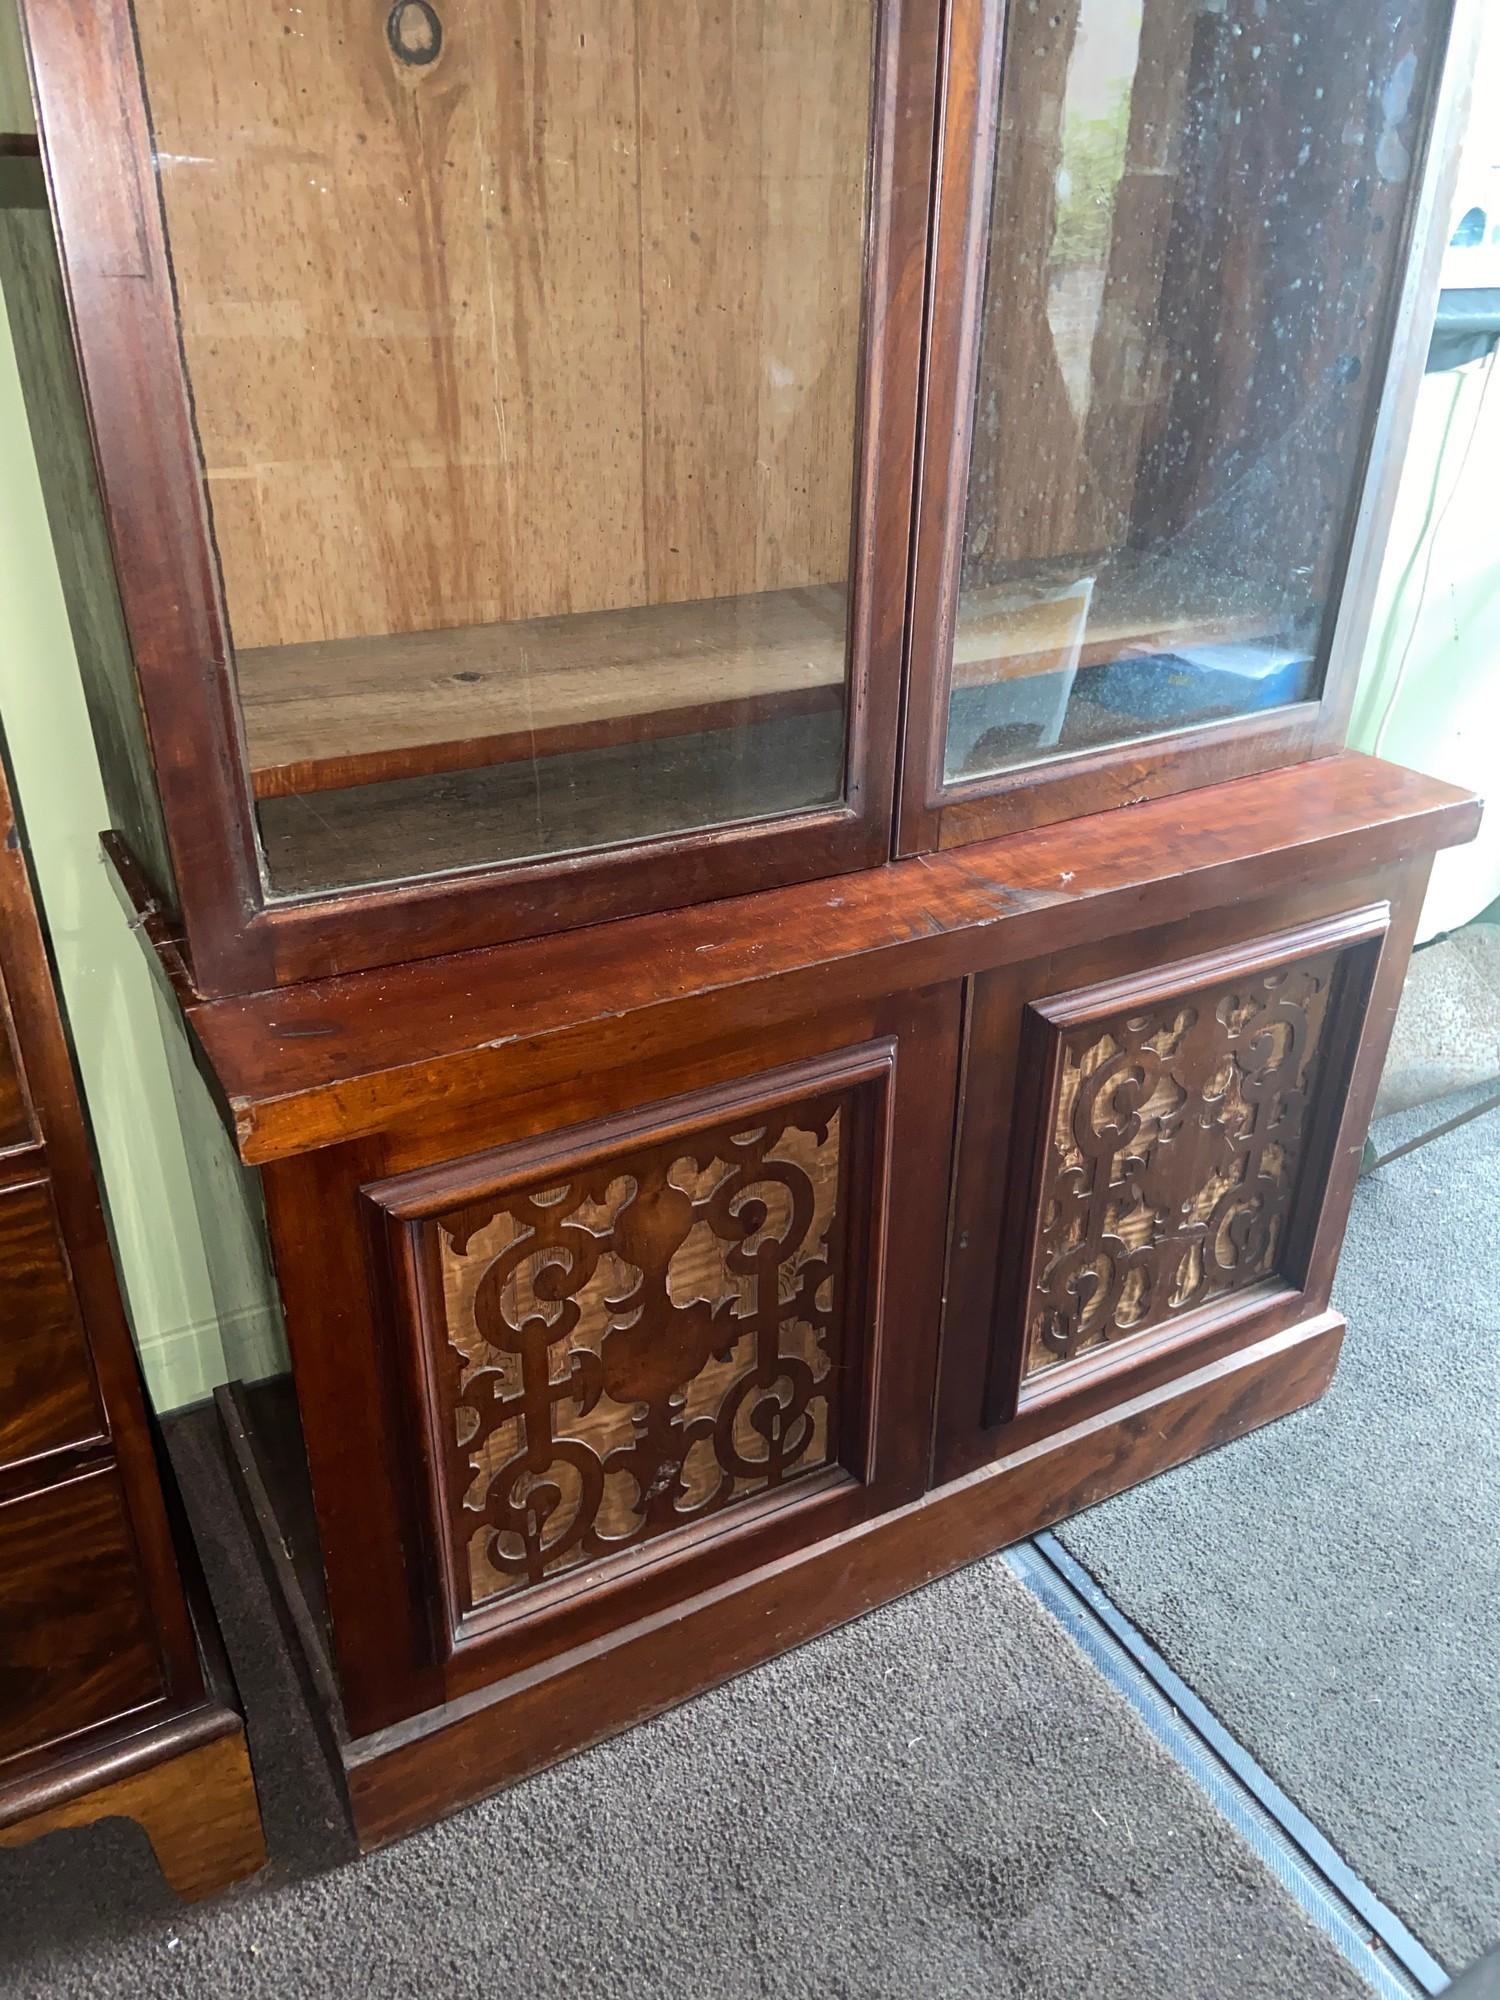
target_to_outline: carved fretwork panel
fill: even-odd
[[[439,1346],[437,1435],[446,1454],[450,1544],[461,1614],[724,1511],[831,1465],[837,1457],[847,1280],[844,1247],[850,1114],[857,1094],[847,1090],[626,1149],[504,1189],[424,1223]]]
[[[1252,970],[1103,1015],[1042,1003],[1048,1080],[1031,1258],[1025,1293],[1025,1376],[1033,1376],[1100,1347],[1138,1337],[1278,1273],[1296,1197],[1340,953],[1325,953]]]

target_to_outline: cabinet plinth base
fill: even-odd
[[[61,1782],[37,1786],[39,1801],[29,1811],[19,1798],[17,1815],[0,1824],[0,1848],[19,1847],[55,1830],[87,1826],[112,1817],[133,1819],[144,1828],[167,1885],[185,1901],[203,1900],[264,1867],[267,1857],[243,1724],[232,1710],[211,1709],[191,1718],[177,1718],[141,1735],[127,1746],[86,1761]]]
[[[377,1733],[352,1739],[334,1731],[334,1750],[359,1847],[368,1852],[910,1591],[1160,1472],[1317,1400],[1331,1383],[1345,1326],[1337,1313],[1324,1312],[1101,1411],[871,1521],[732,1579],[690,1600]],[[268,1572],[281,1589],[283,1621],[289,1635],[306,1648],[318,1630],[284,1550],[269,1543],[265,1508],[246,1504]],[[265,1484],[266,1472],[236,1400],[226,1410],[226,1434],[243,1500]],[[310,1688],[330,1685],[326,1659],[304,1661]]]

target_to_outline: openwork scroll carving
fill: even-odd
[[[841,1266],[840,1156],[848,1119],[848,1097],[834,1096],[626,1152],[443,1216],[435,1224],[449,1360],[453,1542],[465,1554],[470,1608],[687,1524],[828,1465],[835,1457],[836,1372],[844,1282]]]
[[[1026,1373],[1034,1374],[1102,1345],[1139,1335],[1275,1273],[1297,1187],[1337,953],[1327,953],[1058,1030],[1036,1243],[1028,1292]]]

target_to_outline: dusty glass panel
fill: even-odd
[[[272,889],[302,892],[581,849],[837,802],[843,787],[848,573],[872,56],[872,0],[750,0],[729,10],[691,0],[584,0],[562,7],[456,0],[181,7],[137,0],[136,8],[190,382],[230,625],[250,768]]]
[[[1315,692],[1379,379],[1432,53],[1442,42],[1443,0],[1012,0],[1007,32],[945,769],[949,782],[1294,702]]]

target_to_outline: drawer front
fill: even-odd
[[[78,1304],[61,1242],[49,1186],[39,1182],[0,1193],[0,1466],[11,1465],[49,1451],[98,1439],[104,1429]]]
[[[0,1506],[0,1759],[11,1758],[136,1710],[165,1693],[143,1598],[142,1584],[116,1473],[107,1469]]]
[[[1377,970],[1398,978],[1404,950],[1385,952],[1392,912],[1379,902],[1279,929],[1255,930],[1235,911],[980,976],[974,982],[947,1295],[937,1466],[950,1478],[1148,1386],[1323,1310],[1352,1180],[1351,1157],[1338,1139],[1358,1059],[1372,1080],[1380,1059],[1365,1037]],[[1331,1200],[1337,1159],[1345,1193]]]

